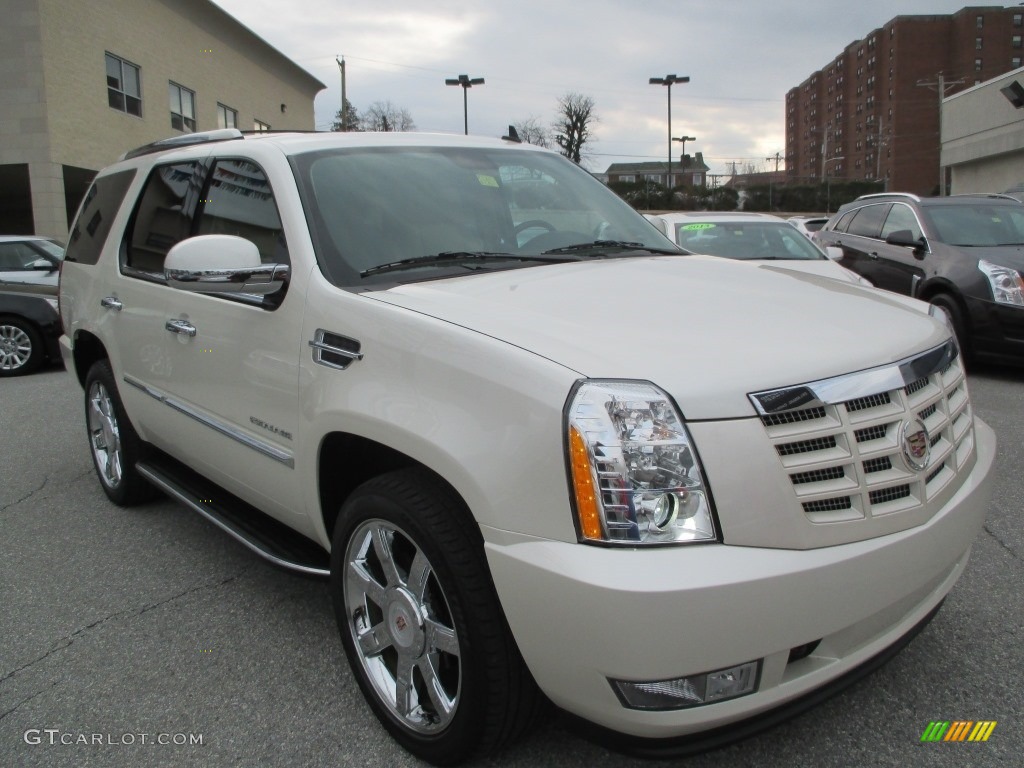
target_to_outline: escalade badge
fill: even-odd
[[[912,470],[920,471],[925,469],[929,463],[931,450],[931,441],[926,427],[921,418],[905,421],[901,427],[901,437],[900,441],[904,460]]]

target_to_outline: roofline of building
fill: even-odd
[[[245,32],[264,53],[268,54],[289,70],[314,96],[320,91],[326,89],[327,85],[311,74],[235,17],[211,0],[161,0],[180,14],[188,5],[200,12],[208,13],[231,25],[239,28]]]

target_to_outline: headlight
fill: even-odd
[[[650,383],[622,381],[588,381],[581,383],[571,398],[567,413],[567,445],[573,496],[581,540],[625,545],[690,543],[716,540],[716,531],[706,485],[689,435],[668,395]]]
[[[997,265],[985,260],[979,260],[978,267],[987,277],[991,288],[994,300],[999,303],[1017,306],[1024,306],[1024,283],[1019,272],[1013,269]]]

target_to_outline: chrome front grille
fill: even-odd
[[[974,453],[972,417],[963,366],[951,343],[896,365],[795,387],[750,395],[805,516],[814,524],[860,520],[907,512],[946,498],[959,486],[957,479],[970,464]],[[915,452],[931,452],[923,469],[913,467],[923,461]],[[787,408],[771,410],[771,403],[786,403]],[[922,423],[928,435],[919,434]]]

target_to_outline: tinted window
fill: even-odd
[[[66,261],[86,264],[95,264],[98,260],[115,216],[135,175],[135,170],[126,170],[95,179],[88,189],[71,230],[65,257]]]
[[[888,203],[887,204],[869,205],[859,209],[846,230],[849,234],[877,238],[889,207]]]
[[[881,237],[884,239],[894,232],[902,230],[909,230],[915,240],[923,236],[920,226],[912,209],[905,204],[895,203],[892,207],[881,231]]]
[[[836,223],[832,228],[833,231],[842,232],[846,232],[849,225],[857,211],[858,210],[853,210],[844,214]]]
[[[200,161],[154,167],[136,207],[129,230],[125,266],[151,273],[162,273],[164,258],[171,247],[192,234],[193,221],[205,182],[207,166]]]
[[[263,263],[288,264],[288,254],[279,214],[267,176],[259,166],[249,161],[238,159],[219,159],[213,170],[202,210],[200,214],[196,234],[222,234],[239,236],[257,244]]]

